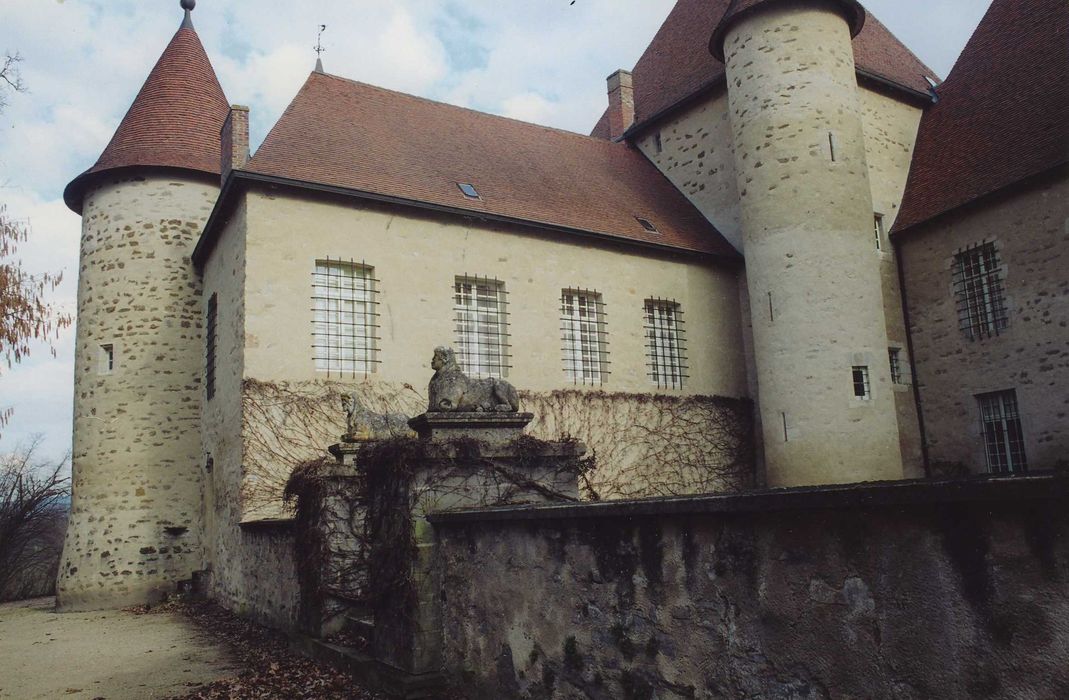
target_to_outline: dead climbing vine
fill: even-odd
[[[585,443],[597,456],[598,470],[585,475],[586,498],[628,498],[650,496],[667,496],[743,490],[754,486],[755,459],[753,405],[751,400],[716,396],[678,396],[596,391],[562,390],[550,392],[519,392],[522,409],[536,414],[529,431],[537,435],[571,435]]]
[[[594,458],[579,456],[574,438],[550,444],[527,435],[498,447],[467,438],[434,443],[402,435],[363,444],[357,456],[358,469],[344,469],[327,460],[306,462],[293,472],[284,494],[296,503],[296,550],[303,602],[302,618],[311,630],[345,609],[357,609],[369,617],[394,616],[382,627],[384,635],[399,634],[410,627],[400,617],[415,609],[416,583],[412,575],[416,544],[415,521],[424,514],[437,510],[535,502],[577,500],[567,489],[553,486],[570,484],[594,470]],[[403,640],[394,640],[397,649],[404,647]]]

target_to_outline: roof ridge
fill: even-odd
[[[469,107],[462,106],[426,97],[384,87],[327,72],[319,73],[313,71],[308,77],[317,76],[321,78],[330,78],[377,91],[415,100],[430,104],[463,111],[491,118],[509,121],[569,136],[600,143],[609,143],[615,145],[625,145],[573,131],[516,118],[492,113]]]

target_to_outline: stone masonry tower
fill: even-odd
[[[58,606],[66,610],[114,607],[148,601],[173,588],[201,565],[201,479],[203,464],[199,435],[202,365],[200,285],[189,256],[219,193],[220,130],[230,109],[190,18],[195,0],[181,0],[186,16],[96,164],[69,184],[64,193],[66,204],[82,217],[76,350],[73,451],[73,505],[57,584]]]
[[[863,26],[866,13],[854,0],[734,0],[711,38],[710,51],[725,62],[757,371],[759,403],[769,486],[780,486],[902,478],[902,462],[889,366],[878,260],[872,254],[873,209],[851,39]]]

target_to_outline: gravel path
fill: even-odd
[[[120,611],[57,614],[53,611],[54,598],[42,598],[0,605],[0,698],[24,699],[43,698],[126,699],[161,698],[188,693],[202,685],[234,673],[239,667],[224,645],[174,614],[138,615]]]

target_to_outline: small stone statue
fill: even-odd
[[[471,378],[465,375],[458,364],[453,349],[446,347],[435,348],[431,365],[435,372],[428,386],[429,402],[428,413],[445,412],[517,412],[519,408],[517,393],[514,387],[505,380],[494,378]]]
[[[358,424],[358,416],[364,412],[356,394],[343,393],[341,396],[342,407],[346,414],[346,432],[342,437],[343,441],[352,442],[362,438],[366,438],[369,432],[365,427]]]

